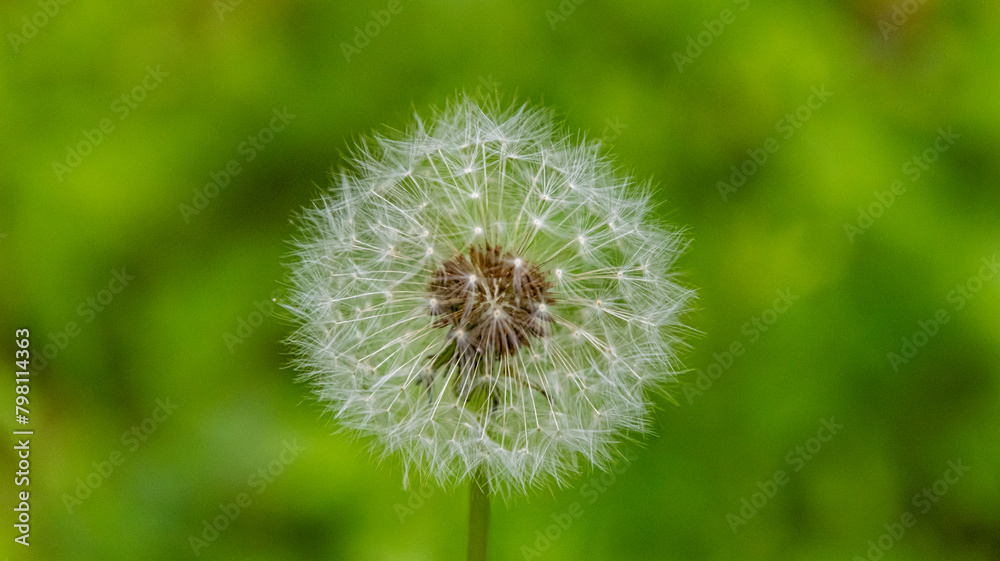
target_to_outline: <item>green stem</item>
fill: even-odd
[[[490,501],[488,487],[481,471],[470,482],[470,499],[468,549],[468,561],[487,561],[487,546],[489,530]]]

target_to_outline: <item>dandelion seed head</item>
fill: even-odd
[[[493,491],[504,494],[550,483],[560,484],[588,463],[602,470],[610,465],[620,441],[648,430],[652,397],[681,369],[675,357],[692,291],[675,283],[674,263],[686,243],[678,232],[659,224],[651,214],[649,188],[616,170],[596,146],[572,139],[554,125],[549,112],[528,105],[503,108],[462,98],[403,132],[376,136],[355,151],[352,166],[333,179],[334,188],[303,213],[287,305],[299,322],[290,340],[297,351],[296,365],[341,426],[368,437],[379,456],[399,456],[407,473],[418,473],[446,486],[482,472]]]

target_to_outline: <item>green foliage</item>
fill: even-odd
[[[45,360],[32,382],[32,546],[29,554],[8,535],[0,554],[15,559],[182,559],[195,556],[208,559],[459,559],[465,550],[466,497],[416,485],[404,490],[399,466],[372,464],[364,442],[353,441],[306,399],[280,342],[289,328],[279,303],[293,213],[311,200],[360,133],[408,124],[413,109],[442,104],[458,90],[542,101],[610,148],[618,163],[654,180],[668,222],[688,225],[693,244],[681,263],[686,283],[700,288],[687,374],[655,418],[659,436],[641,441],[622,470],[579,478],[574,487],[494,506],[489,549],[495,559],[856,559],[887,545],[886,560],[994,560],[1000,544],[1000,282],[995,259],[1000,250],[1000,103],[1000,23],[990,3],[903,0],[803,3],[528,0],[497,2],[183,2],[143,4],[25,1],[0,6],[6,41],[0,60],[0,321],[9,342],[16,328],[30,327],[33,353]],[[3,452],[4,479],[16,456],[10,439]],[[3,506],[16,504],[10,482],[0,487]],[[115,273],[135,276],[116,293]],[[176,408],[166,419],[156,409],[169,400]],[[13,383],[4,385],[3,404],[14,401]],[[825,441],[824,422],[843,425]],[[0,420],[7,435],[17,426],[7,414]]]

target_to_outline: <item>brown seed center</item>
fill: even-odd
[[[435,327],[449,327],[448,338],[455,343],[456,356],[477,363],[484,358],[490,361],[516,353],[520,347],[530,345],[532,338],[547,336],[547,323],[552,321],[548,309],[552,302],[549,292],[551,284],[540,270],[525,259],[501,248],[486,244],[469,247],[468,256],[460,254],[445,263],[436,271],[428,288],[429,298],[429,313],[436,317]]]

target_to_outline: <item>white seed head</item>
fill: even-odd
[[[693,293],[675,282],[674,262],[685,244],[681,235],[654,222],[647,187],[616,171],[595,145],[576,142],[556,128],[549,112],[528,106],[497,108],[462,98],[401,134],[374,137],[355,152],[352,168],[337,175],[332,192],[303,213],[289,304],[300,325],[289,340],[298,350],[297,365],[342,426],[369,437],[379,456],[399,455],[406,469],[448,485],[481,471],[495,492],[507,493],[566,479],[586,462],[605,470],[615,458],[619,441],[649,429],[650,392],[661,389],[679,370],[675,355],[682,319]]]

